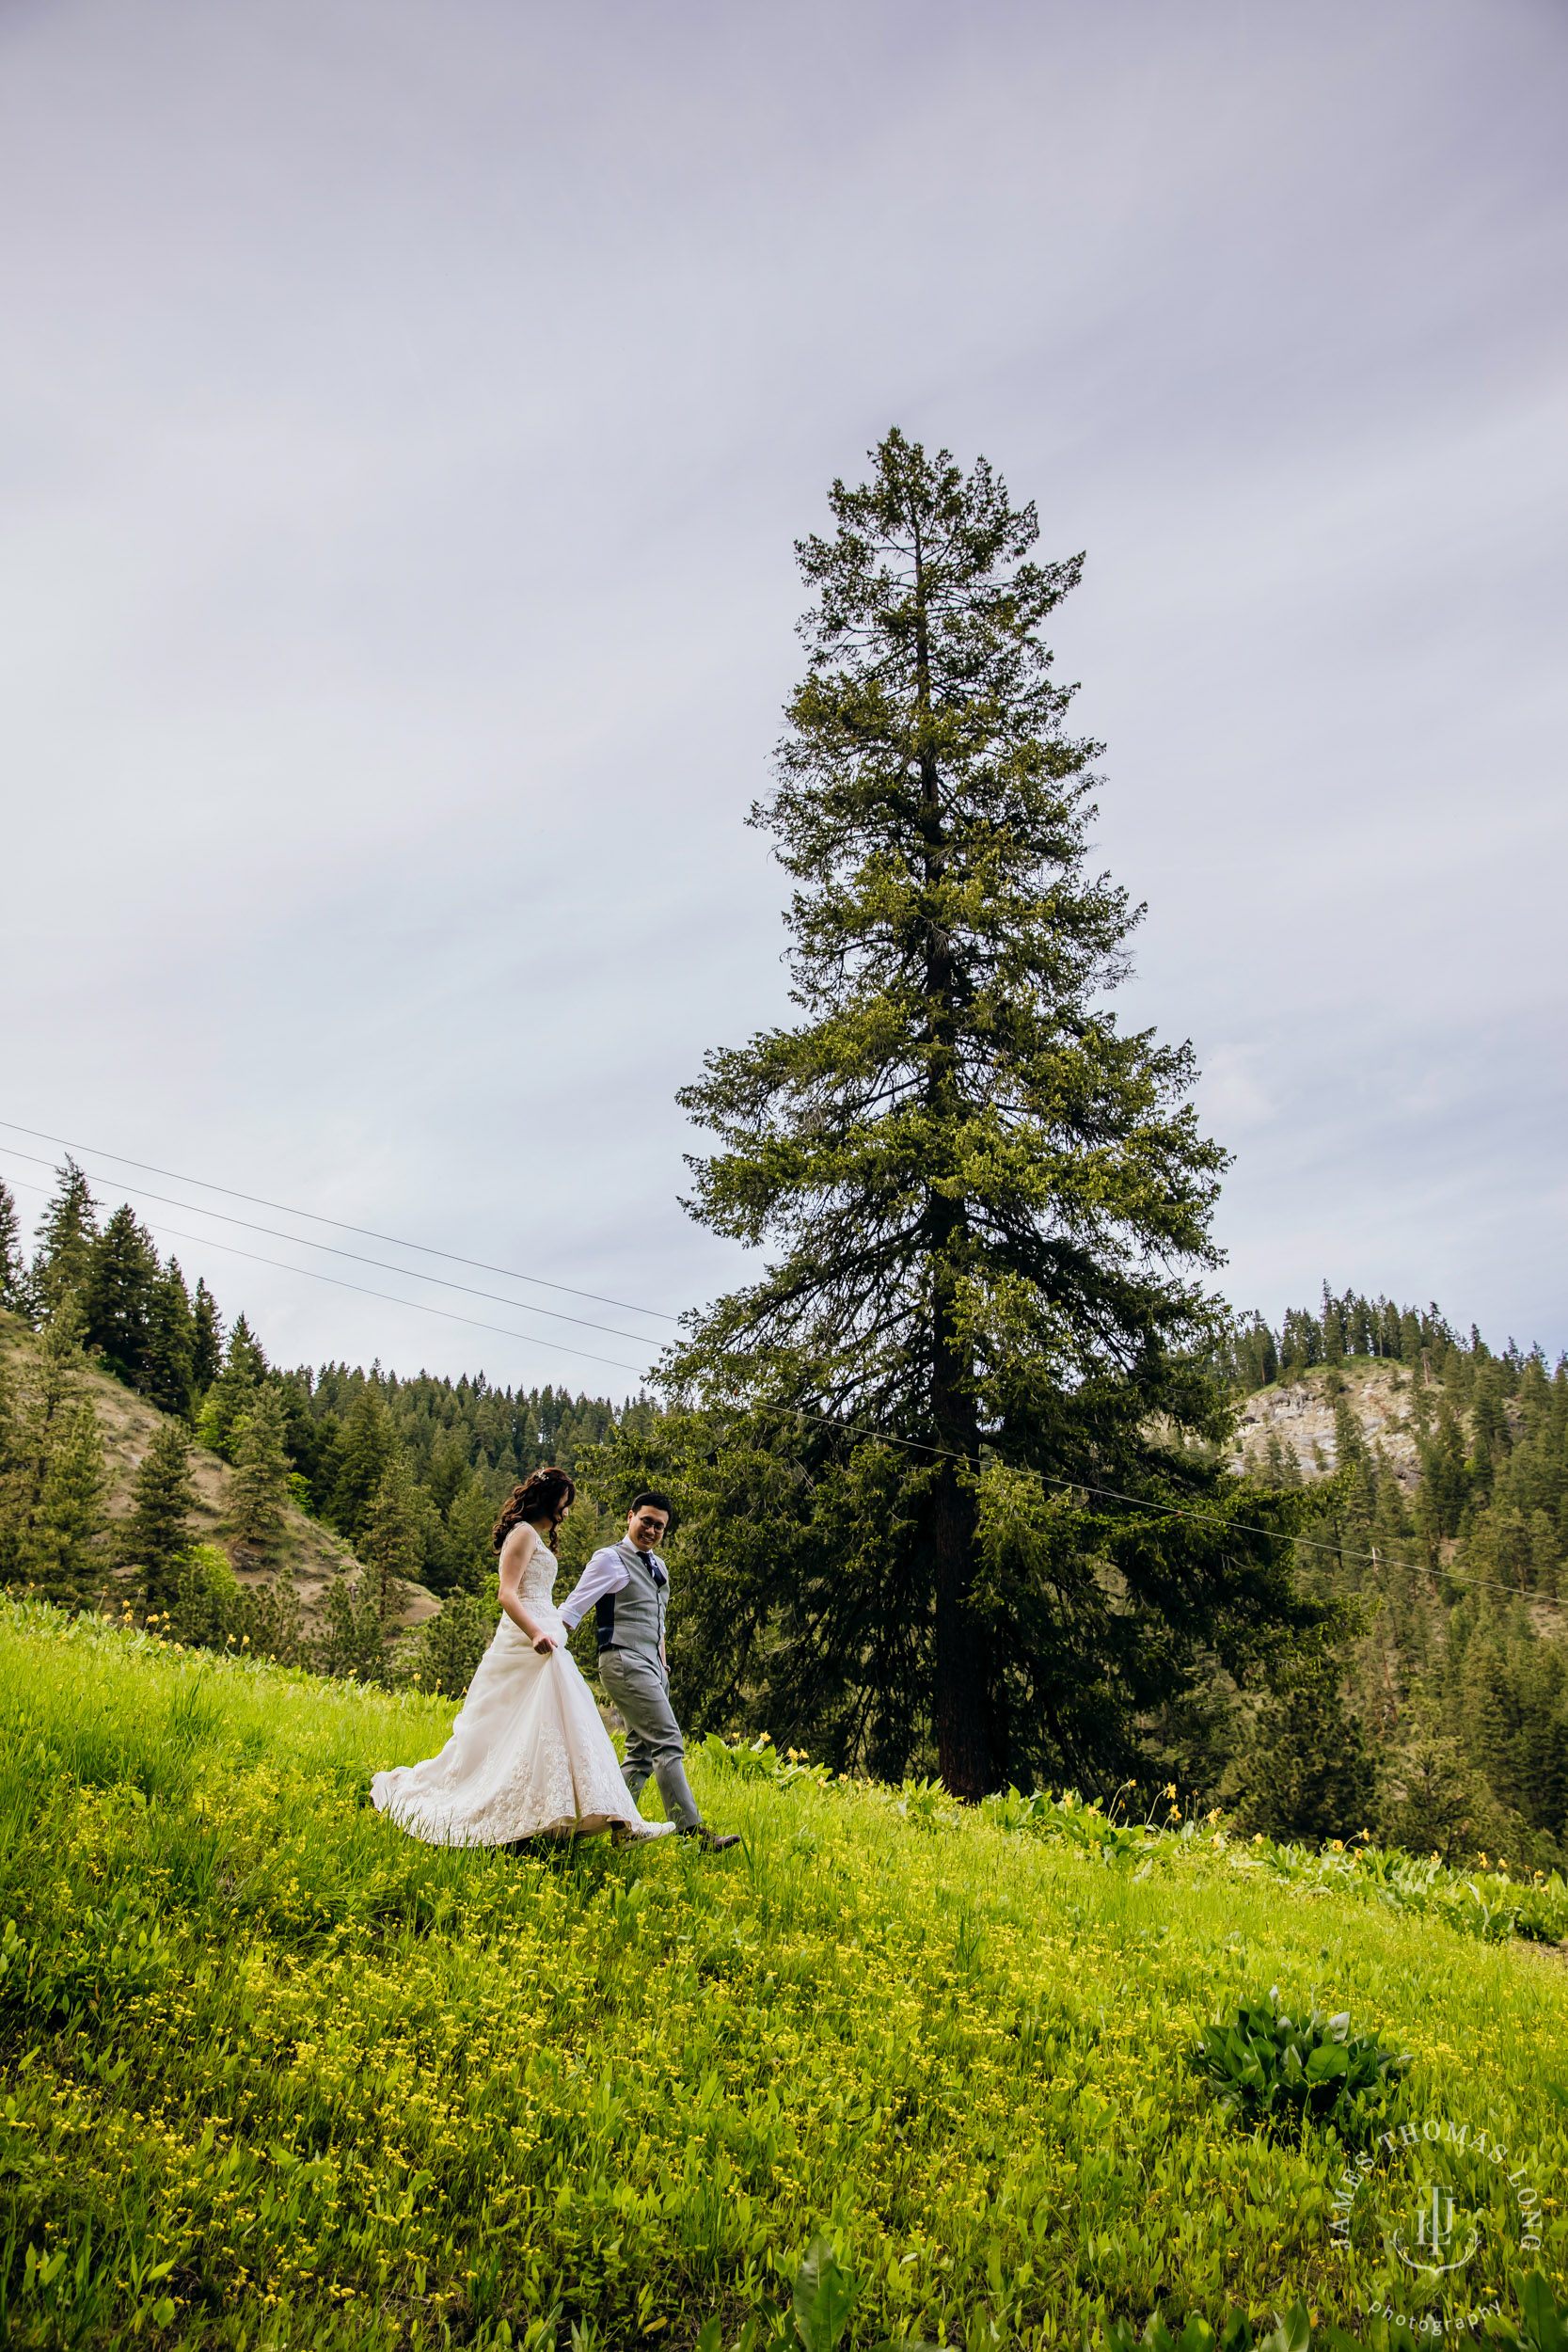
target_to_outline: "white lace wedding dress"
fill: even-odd
[[[535,1836],[588,1835],[621,1822],[640,1837],[668,1835],[674,1824],[643,1821],[621,1774],[615,1752],[583,1677],[565,1647],[566,1630],[552,1603],[558,1561],[541,1542],[523,1573],[519,1597],[541,1628],[556,1635],[560,1646],[544,1656],[504,1613],[471,1682],[450,1739],[438,1756],[377,1773],[372,1781],[372,1803],[401,1827],[426,1842],[454,1846],[499,1845]]]

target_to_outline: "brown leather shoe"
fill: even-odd
[[[741,1842],[738,1834],[720,1835],[711,1830],[706,1824],[698,1823],[684,1831],[682,1836],[699,1838],[708,1851],[720,1851],[734,1848]]]

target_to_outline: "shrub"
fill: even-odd
[[[1373,2036],[1351,2034],[1349,2012],[1330,2015],[1314,2008],[1293,2014],[1280,2007],[1277,1988],[1240,2003],[1232,2025],[1220,2020],[1205,2028],[1193,2058],[1216,2092],[1220,2108],[1248,2127],[1279,2121],[1300,2131],[1307,2121],[1333,2118],[1342,2138],[1364,2138],[1387,2114],[1412,2055],[1384,2049]]]
[[[412,1671],[424,1689],[462,1698],[493,1635],[497,1619],[482,1599],[460,1589],[449,1595],[439,1614],[423,1627],[407,1650]]]
[[[376,1579],[363,1573],[351,1584],[339,1570],[333,1577],[324,1600],[325,1634],[316,1650],[317,1669],[329,1676],[352,1677],[366,1680],[382,1680],[386,1668],[386,1645]]]
[[[168,1629],[171,1637],[190,1646],[222,1647],[230,1633],[237,1639],[245,1629],[239,1624],[243,1594],[226,1555],[216,1545],[201,1543],[187,1547],[175,1560],[175,1600]]]
[[[247,1640],[251,1655],[271,1659],[286,1666],[303,1666],[310,1661],[310,1650],[305,1635],[303,1611],[292,1574],[286,1569],[265,1582],[240,1590],[236,1606],[233,1629],[238,1643]]]

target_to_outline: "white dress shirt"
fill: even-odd
[[[630,1572],[617,1547],[605,1547],[592,1556],[578,1582],[558,1612],[568,1629],[573,1631],[602,1597],[623,1590],[629,1581]],[[667,1578],[665,1565],[659,1555],[649,1553],[641,1556],[657,1563]]]

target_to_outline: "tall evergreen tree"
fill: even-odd
[[[92,1403],[83,1398],[55,1424],[48,1452],[40,1458],[41,1477],[37,1500],[20,1547],[19,1571],[49,1597],[65,1603],[88,1598],[105,1565],[101,1542],[107,1527],[104,1452],[101,1428]]]
[[[225,1342],[223,1324],[215,1300],[199,1276],[192,1306],[193,1328],[191,1374],[192,1385],[198,1400],[203,1399],[222,1369]]]
[[[46,1208],[39,1234],[31,1276],[32,1289],[40,1312],[47,1318],[54,1315],[63,1293],[83,1292],[87,1281],[92,1246],[97,1236],[96,1205],[87,1177],[69,1155],[56,1175],[56,1188]]]
[[[32,1359],[21,1406],[21,1443],[27,1466],[22,1512],[24,1529],[38,1504],[48,1466],[62,1440],[62,1432],[87,1399],[85,1375],[87,1368],[81,1346],[81,1312],[76,1290],[70,1286],[59,1293],[55,1311]]]
[[[200,1442],[232,1462],[239,1422],[251,1411],[254,1400],[267,1372],[266,1358],[242,1312],[236,1320],[228,1343],[223,1370],[206,1394],[197,1430]]]
[[[119,1548],[122,1561],[138,1569],[148,1607],[163,1608],[174,1601],[179,1584],[181,1563],[192,1541],[191,1518],[197,1500],[191,1475],[189,1435],[179,1419],[162,1420],[137,1470],[132,1487],[132,1511],[120,1528]]]
[[[32,1303],[30,1283],[21,1240],[21,1230],[15,1198],[4,1182],[0,1179],[0,1309],[25,1318],[30,1316]]]
[[[1344,1712],[1342,1667],[1329,1655],[1307,1665],[1291,1686],[1263,1706],[1252,1752],[1243,1768],[1243,1792],[1239,1814],[1244,1826],[1280,1836],[1321,1842],[1336,1836],[1350,1841],[1368,1822],[1374,1794],[1374,1772],[1360,1723]]]
[[[1480,1804],[1472,1775],[1464,1763],[1456,1741],[1438,1731],[1427,1708],[1419,1708],[1384,1755],[1380,1826],[1385,1838],[1417,1855],[1433,1854],[1446,1864],[1454,1861],[1471,1836]]]
[[[195,1389],[193,1371],[195,1327],[190,1301],[178,1261],[171,1259],[155,1281],[149,1298],[142,1376],[148,1397],[163,1411],[194,1422]]]
[[[420,1559],[420,1502],[402,1446],[395,1448],[384,1470],[366,1518],[359,1547],[375,1584],[379,1617],[386,1619],[393,1579],[417,1579]]]
[[[29,1451],[22,1400],[6,1357],[0,1354],[0,1583],[9,1582],[17,1574],[17,1556],[22,1529],[32,1497]]]
[[[54,1312],[32,1361],[12,1423],[9,1527],[5,1547],[11,1570],[64,1603],[87,1597],[103,1566],[101,1541],[106,1528],[104,1459],[102,1434],[85,1378],[86,1366],[80,1345],[81,1316],[75,1286],[66,1285],[57,1293]]]
[[[133,1385],[141,1385],[146,1360],[150,1311],[160,1271],[155,1246],[128,1205],[115,1211],[89,1250],[83,1297],[86,1344],[100,1351],[112,1370]]]
[[[774,1712],[889,1769],[932,1745],[947,1787],[969,1799],[1012,1775],[1115,1769],[1132,1753],[1136,1714],[1180,1693],[1212,1645],[1242,1671],[1315,1612],[1293,1597],[1280,1550],[1212,1520],[1293,1511],[1285,1498],[1239,1500],[1180,1439],[1222,1437],[1227,1419],[1202,1366],[1223,1335],[1204,1279],[1218,1261],[1208,1232],[1224,1152],[1199,1136],[1191,1105],[1192,1051],[1118,1029],[1104,998],[1124,973],[1135,914],[1122,890],[1085,870],[1092,744],[1069,739],[1041,627],[1081,568],[1029,560],[1037,527],[983,460],[969,476],[893,431],[862,488],[833,485],[834,536],[803,541],[799,561],[817,601],[801,625],[810,665],[790,704],[775,795],[752,812],[794,882],[791,968],[800,1024],[709,1055],[705,1078],[680,1098],[721,1147],[695,1168],[694,1216],[726,1236],[783,1249],[772,1270],[697,1320],[666,1368],[673,1391],[708,1413],[663,1443],[685,1480],[688,1548],[709,1597],[695,1639],[729,1688],[760,1687]],[[1204,1506],[1191,1522],[1087,1515],[1053,1480]],[[840,1436],[809,1416],[880,1433]]]
[[[497,1516],[497,1506],[477,1472],[472,1474],[451,1502],[447,1515],[446,1573],[451,1587],[477,1597],[484,1592],[497,1565],[491,1532]]]
[[[361,1385],[341,1433],[338,1452],[338,1472],[330,1505],[331,1524],[356,1545],[367,1521],[372,1503],[398,1444],[394,1424],[378,1380],[369,1378]]]
[[[282,1536],[289,1496],[290,1461],[284,1443],[283,1403],[276,1387],[267,1383],[253,1391],[249,1408],[236,1423],[233,1432],[234,1475],[230,1490],[230,1516],[234,1533],[242,1542],[263,1552],[275,1549]]]

